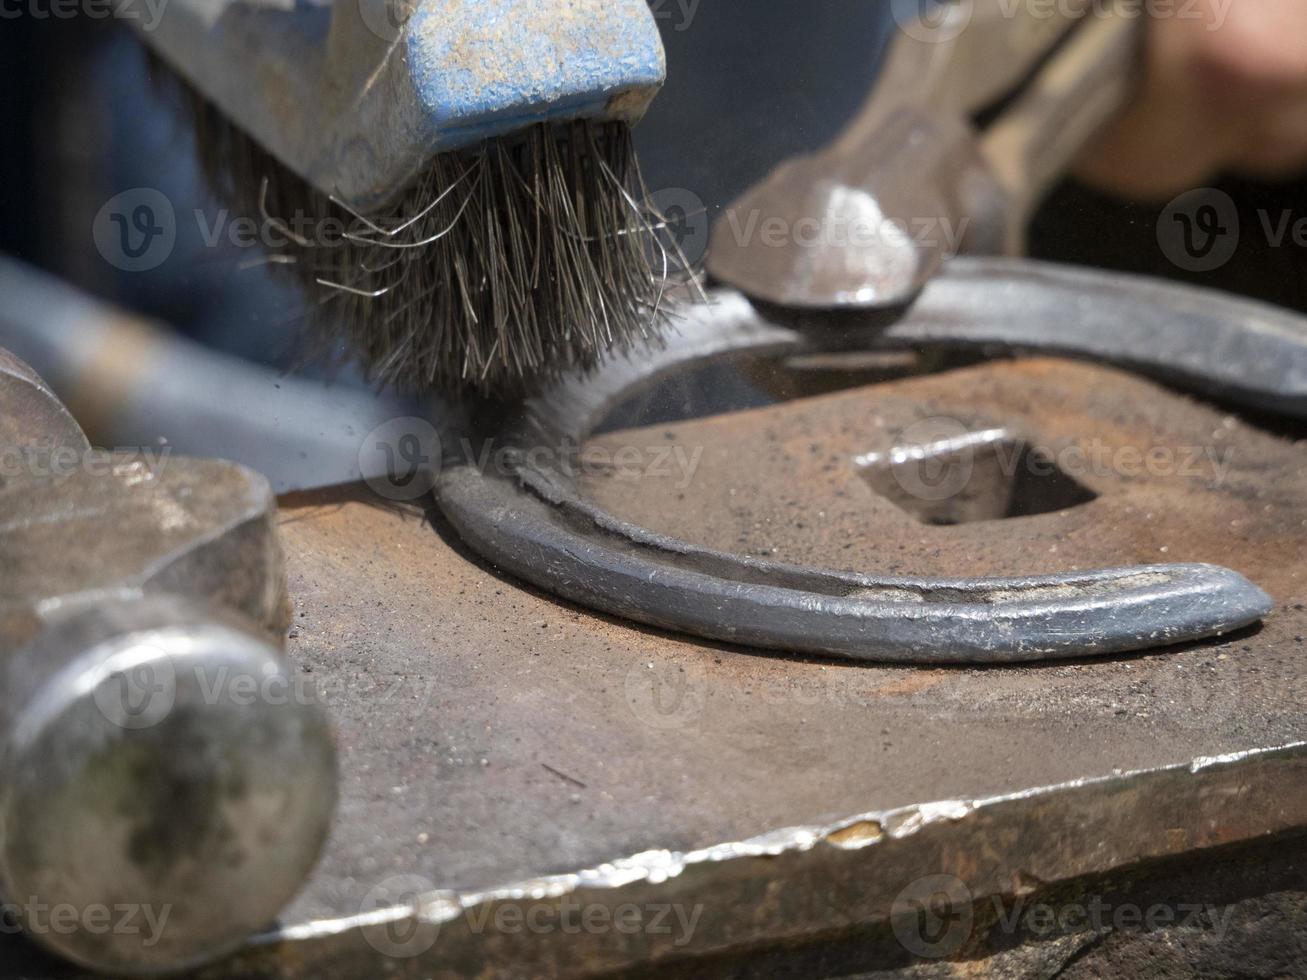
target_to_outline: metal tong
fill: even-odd
[[[1143,15],[1112,0],[1072,0],[1049,6],[1006,0],[950,0],[928,16],[901,17],[882,73],[862,113],[826,150],[786,162],[731,206],[715,226],[708,259],[709,273],[756,300],[798,310],[873,310],[906,307],[954,251],[1012,256],[1024,251],[1024,229],[1036,204],[1086,144],[1123,106],[1136,85],[1144,25]]]

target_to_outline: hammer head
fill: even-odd
[[[1000,193],[978,153],[973,132],[964,123],[903,108],[858,144],[840,144],[822,153],[788,162],[732,205],[715,225],[708,257],[708,272],[772,309],[831,312],[892,309],[908,305],[947,258],[982,227],[972,227],[974,217],[988,199],[997,210]]]

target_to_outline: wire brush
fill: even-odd
[[[262,1],[221,0],[219,16],[198,16],[214,0],[175,0],[145,40],[157,62],[179,77],[193,110],[201,165],[218,195],[276,232],[285,245],[269,256],[309,289],[311,326],[325,346],[344,336],[370,380],[411,390],[499,397],[521,395],[563,372],[590,368],[610,351],[625,352],[657,338],[666,318],[665,290],[689,270],[641,178],[630,129],[662,82],[662,48],[644,1],[427,0],[381,21],[357,0],[287,12]],[[320,97],[287,104],[286,93],[312,94]]]

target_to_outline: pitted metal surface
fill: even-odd
[[[7,934],[0,963],[15,959],[13,926],[70,961],[107,973],[157,974],[211,962],[262,929],[298,890],[321,848],[335,806],[335,749],[330,726],[279,650],[287,616],[285,569],[270,486],[255,472],[222,461],[180,458],[143,448],[133,455],[91,449],[78,425],[35,373],[0,350],[0,796],[0,891]]]
[[[923,663],[988,663],[1044,660],[1124,652],[1219,635],[1258,621],[1272,606],[1267,594],[1234,570],[1208,563],[1178,563],[1155,554],[1136,567],[1119,559],[1042,576],[1018,565],[1005,576],[985,577],[964,559],[931,577],[909,566],[887,574],[882,555],[858,568],[796,563],[714,547],[624,519],[585,495],[577,485],[577,446],[625,399],[698,366],[731,355],[828,352],[835,349],[1041,349],[1108,361],[1214,391],[1247,405],[1300,415],[1307,348],[1300,319],[1248,302],[1133,279],[992,259],[959,263],[935,281],[906,317],[879,335],[868,325],[795,333],[768,321],[735,292],[715,292],[707,305],[685,308],[677,339],[649,357],[614,362],[592,376],[568,377],[522,407],[505,425],[478,419],[471,438],[448,460],[435,488],[443,512],[473,549],[493,563],[545,589],[603,612],[716,640],[859,659]],[[930,454],[919,434],[900,444],[878,447],[891,456]],[[491,470],[482,464],[483,448],[500,441],[506,465]],[[967,430],[960,420],[953,438],[973,438],[989,424]]]
[[[15,649],[31,638],[44,621],[107,598],[171,591],[240,612],[275,634],[284,626],[286,611],[283,558],[275,533],[275,501],[265,480],[250,470],[222,461],[172,457],[163,452],[143,459],[102,454],[77,455],[51,475],[19,475],[0,482],[0,559],[6,584],[0,595],[0,651]]]
[[[1221,411],[1114,370],[1045,359],[996,363],[734,414],[599,436],[589,444],[609,452],[672,448],[671,470],[631,480],[620,466],[586,473],[584,488],[613,513],[722,550],[846,568],[872,556],[931,572],[964,561],[987,573],[1062,572],[1118,555],[1129,561],[1219,561],[1265,585],[1276,605],[1264,624],[1223,638],[1139,655],[1033,666],[919,668],[851,663],[717,645],[597,615],[533,589],[479,561],[437,513],[387,505],[359,486],[283,499],[280,526],[296,608],[287,646],[337,718],[342,756],[341,815],[318,872],[278,926],[207,978],[514,975],[526,963],[572,976],[731,955],[744,944],[817,941],[832,927],[882,923],[898,890],[923,874],[957,874],[979,894],[1009,894],[1167,856],[1205,862],[1216,847],[1307,829],[1307,805],[1301,798],[1307,616],[1300,555],[1307,553],[1303,447]],[[858,462],[926,417],[1010,428],[1051,455],[1096,497],[1060,512],[932,527],[873,489]],[[499,931],[484,916],[504,907],[561,909],[566,900],[609,911],[633,903],[702,908],[691,938]],[[1117,449],[1213,447],[1204,475],[1158,474],[1120,459]],[[58,974],[58,970],[10,936],[0,937],[0,978]],[[1078,468],[1061,450],[1099,439],[1117,469]],[[409,956],[385,952],[395,936],[417,937]],[[674,459],[699,459],[684,487]]]
[[[942,576],[964,567],[979,576],[1071,573],[1108,564],[1209,563],[1237,569],[1279,599],[1303,593],[1300,500],[1307,500],[1307,464],[1293,442],[1121,371],[1038,357],[966,368],[790,403],[762,413],[746,412],[597,436],[586,446],[596,459],[617,459],[622,450],[641,467],[585,467],[581,478],[588,495],[619,519],[711,548],[798,564]],[[903,509],[902,497],[964,489],[957,476],[978,480],[979,459],[957,475],[942,469],[940,486],[914,485],[915,469],[887,480],[897,495],[869,483],[861,457],[955,433],[982,433],[999,429],[1020,433],[1023,444],[1043,453],[1038,460],[1010,445],[995,457],[998,467],[1021,474],[1056,472],[1075,479],[1093,498],[1047,513],[935,526]]]
[[[1172,506],[1185,491],[1143,479],[1133,490],[1169,507],[1131,535],[1052,514],[1007,520],[972,557],[1000,573],[1013,561],[1064,570],[1114,548],[1139,558],[1164,545],[1175,560],[1223,560],[1268,584],[1277,607],[1259,629],[1145,655],[1046,665],[923,669],[779,656],[698,641],[591,614],[481,565],[437,514],[392,507],[354,488],[283,499],[282,527],[297,610],[288,645],[337,717],[342,749],[342,813],[321,867],[276,933],[207,976],[352,977],[364,970],[401,976],[511,975],[522,963],[551,964],[571,975],[733,950],[743,941],[813,937],[832,924],[876,921],[903,881],[934,872],[958,874],[982,891],[1006,892],[1169,853],[1201,861],[1208,848],[1307,826],[1299,748],[1263,751],[1307,740],[1303,660],[1307,597],[1298,557],[1306,548],[1302,447],[1122,373],[1046,360],[996,364],[727,416],[601,437],[610,444],[705,447],[691,487],[675,492],[655,479],[624,490],[633,516],[744,550],[781,547],[798,559],[833,560],[879,544],[850,530],[853,511],[877,505],[853,468],[824,470],[831,454],[867,448],[876,417],[933,397],[932,411],[1022,412],[1036,393],[1059,392],[1061,401],[1040,414],[1032,435],[1051,442],[1082,427],[1123,445],[1136,432],[1234,446],[1223,505],[1189,520]],[[669,948],[646,936],[590,938],[473,928],[487,909],[543,903],[556,910],[567,897],[611,909],[625,903],[680,902],[705,908],[690,945]],[[869,495],[828,512],[829,532],[761,521],[796,493],[810,506],[839,489]],[[976,533],[981,524],[932,529],[900,513],[903,559],[946,563],[962,554],[931,535]],[[403,959],[378,951],[377,916],[429,946]],[[753,488],[739,462],[757,450],[793,454],[799,477],[759,465]],[[411,906],[377,904],[395,881],[430,886],[415,924]],[[586,483],[616,508],[618,474]],[[1082,473],[1101,496],[1087,507],[1108,507],[1115,492]],[[703,503],[697,511],[674,498],[679,491]],[[735,506],[723,477],[734,466]]]

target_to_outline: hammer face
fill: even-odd
[[[0,867],[4,891],[29,935],[60,954],[92,969],[117,973],[166,972],[197,965],[231,949],[275,918],[309,873],[325,838],[335,801],[335,749],[326,718],[299,674],[252,626],[187,600],[164,596],[105,602],[51,626],[7,664],[5,691],[36,688],[37,697],[10,711],[0,796]]]

